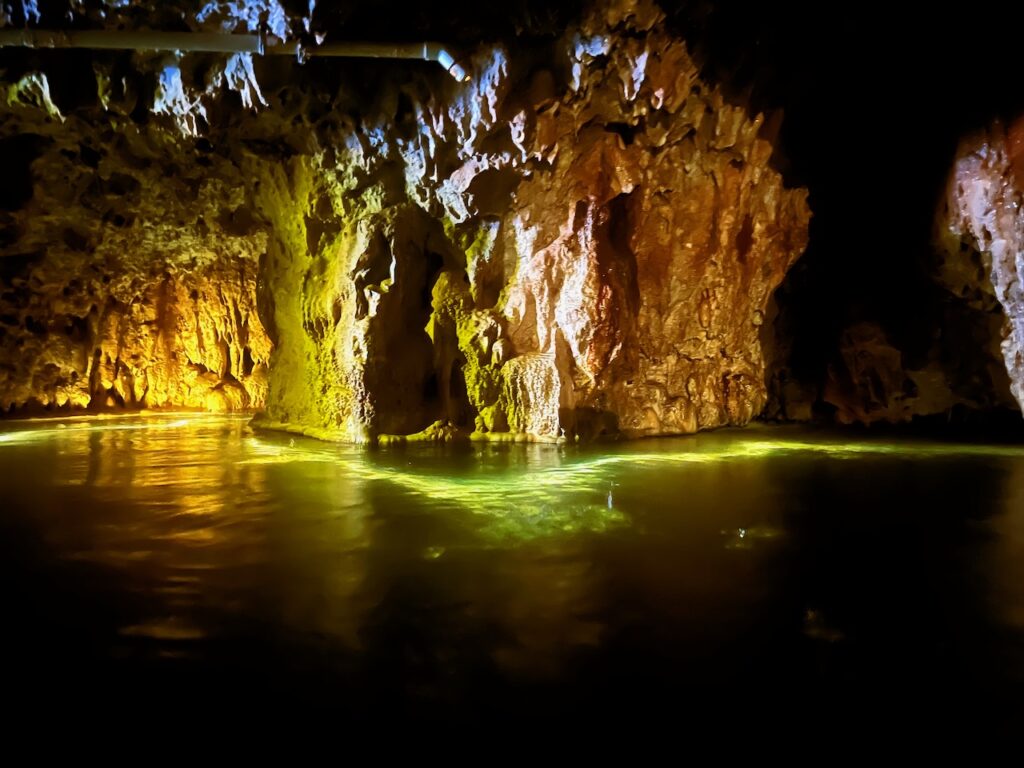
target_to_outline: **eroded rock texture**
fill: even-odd
[[[999,124],[962,142],[949,179],[946,198],[939,214],[940,241],[946,253],[942,275],[943,282],[955,293],[977,308],[990,312],[995,309],[1001,328],[991,336],[999,341],[1012,395],[1024,409],[1024,230],[1024,121],[1016,121],[1008,130]]]
[[[803,190],[787,190],[769,162],[773,146],[760,136],[762,119],[726,102],[716,86],[702,81],[683,41],[671,36],[656,5],[646,0],[601,0],[560,38],[518,49],[489,44],[464,60],[472,80],[459,84],[435,66],[411,71],[394,64],[386,88],[360,88],[360,65],[330,62],[304,72],[296,62],[210,55],[100,54],[91,57],[72,98],[40,68],[4,80],[2,139],[16,177],[4,215],[0,404],[7,408],[33,403],[266,408],[266,423],[357,442],[388,435],[438,437],[470,432],[535,437],[669,434],[749,421],[765,406],[764,361],[759,337],[770,296],[805,245],[809,214]],[[264,24],[279,37],[309,36],[309,21],[268,2],[213,3],[182,19],[192,29],[252,32]],[[171,6],[133,2],[76,5],[90,24],[174,23]]]
[[[89,114],[63,116],[30,99],[0,108],[6,138],[0,139],[0,160],[8,173],[0,213],[0,410],[11,412],[34,407],[133,407],[229,410],[262,407],[271,345],[256,313],[255,294],[258,260],[266,248],[266,235],[250,216],[236,170],[211,155],[197,165],[189,145],[155,125],[139,126],[124,115],[96,125]]]
[[[602,3],[556,47],[553,60],[521,61],[499,49],[476,56],[472,82],[444,94],[404,87],[379,120],[354,126],[329,149],[272,170],[256,201],[273,220],[267,282],[278,346],[271,366],[268,420],[353,440],[384,434],[442,434],[452,430],[533,435],[669,434],[749,421],[765,403],[764,365],[758,334],[771,293],[804,247],[809,214],[803,190],[787,190],[769,163],[771,144],[757,136],[761,120],[725,103],[718,90],[701,81],[683,43],[667,35],[655,6],[645,2]]]

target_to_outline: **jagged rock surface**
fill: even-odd
[[[958,150],[939,217],[940,242],[946,254],[942,276],[945,285],[972,305],[985,310],[1001,309],[1000,333],[992,335],[1001,341],[1001,351],[1012,395],[1024,410],[1024,254],[1024,122],[1020,120],[1006,129],[999,124],[962,142]]]
[[[771,293],[805,246],[809,214],[803,190],[787,190],[769,163],[772,147],[757,135],[761,124],[700,80],[684,44],[665,33],[653,4],[628,2],[602,5],[568,36],[554,59],[521,69],[502,49],[476,59],[473,80],[446,98],[407,89],[384,119],[355,127],[329,151],[279,169],[257,198],[262,211],[277,212],[268,267],[278,345],[271,371],[267,419],[349,439],[451,429],[532,435],[669,434],[749,421],[765,403],[764,367],[758,334]]]
[[[579,25],[552,44],[511,53],[499,45],[482,49],[465,64],[474,73],[469,83],[457,84],[441,71],[422,71],[370,94],[349,83],[297,85],[292,63],[150,56],[94,58],[95,102],[70,109],[41,71],[8,83],[2,137],[43,144],[33,150],[27,199],[12,200],[5,214],[5,317],[6,406],[30,403],[199,405],[266,408],[266,422],[338,439],[364,440],[386,435],[441,437],[470,432],[536,437],[669,434],[749,421],[765,406],[764,364],[759,335],[771,294],[807,242],[806,191],[786,189],[769,162],[773,146],[760,135],[762,119],[726,102],[718,88],[702,81],[684,43],[668,34],[655,4],[641,0],[598,3]],[[221,3],[193,27],[253,30],[243,4]],[[302,20],[279,18],[285,34]],[[140,321],[146,330],[121,332]]]
[[[20,103],[2,113],[4,130],[15,135],[0,140],[0,154],[10,174],[0,214],[0,410],[13,411],[36,407],[174,407],[232,410],[263,407],[271,345],[256,313],[255,292],[259,256],[266,250],[266,235],[250,217],[236,171],[210,154],[197,166],[190,146],[156,126],[140,127],[127,120],[97,126],[76,116],[39,118],[46,110],[31,111]]]
[[[264,104],[248,53],[230,56],[111,52],[89,57],[69,52],[60,66],[47,66],[0,81],[0,156],[6,175],[0,210],[0,412],[38,408],[195,408],[211,410],[259,409],[264,405],[271,343],[260,322],[255,301],[259,258],[266,252],[267,230],[252,215],[238,164],[204,139],[193,141],[233,93],[246,108]],[[288,16],[276,0],[206,3],[192,14],[173,4],[126,0],[76,0],[66,11],[70,18],[109,28],[177,28],[183,22],[196,31],[256,32],[264,22],[268,31],[284,39],[304,21]],[[0,8],[0,24],[54,24],[54,7],[41,14],[38,3],[22,2]]]

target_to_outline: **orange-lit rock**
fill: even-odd
[[[772,146],[757,137],[761,121],[726,103],[717,90],[701,82],[683,44],[665,34],[650,6],[639,2],[631,16],[618,6],[612,16],[624,20],[607,27],[606,16],[597,14],[586,22],[571,54],[575,82],[554,115],[554,161],[550,172],[537,172],[517,190],[513,213],[505,220],[518,265],[503,310],[513,347],[521,353],[544,355],[558,372],[561,427],[568,431],[664,434],[750,421],[765,405],[764,366],[758,334],[771,293],[804,248],[809,215],[803,191],[784,190],[781,177],[768,166]],[[643,31],[642,42],[630,35]]]
[[[189,408],[217,411],[242,410],[261,407],[266,395],[266,368],[271,345],[256,317],[254,299],[256,264],[247,261],[227,262],[195,270],[150,276],[141,284],[83,286],[81,292],[65,293],[66,283],[58,282],[56,296],[37,290],[25,301],[3,301],[4,332],[0,340],[0,354],[6,362],[0,370],[0,403],[6,411],[27,406]],[[29,272],[28,280],[40,279],[39,272]]]
[[[78,118],[40,123],[28,115],[6,118],[8,128],[25,119],[33,131],[29,139],[0,145],[6,167],[25,176],[20,198],[0,213],[6,237],[0,245],[0,412],[40,408],[191,408],[221,411],[263,407],[271,343],[257,316],[255,299],[259,255],[266,250],[266,234],[254,224],[244,203],[243,186],[223,180],[229,169],[195,163],[182,145],[155,128],[142,131],[126,122],[119,142],[103,145],[93,126]]]

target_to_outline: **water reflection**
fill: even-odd
[[[986,603],[986,609],[996,616],[998,623],[1007,627],[1017,638],[1024,634],[1024,462],[1006,462],[1007,479],[1005,487],[1005,508],[1002,514],[994,515],[991,524],[990,550],[982,567],[990,580],[988,592],[983,597]],[[1024,653],[1011,653],[998,660],[1008,676],[1024,681]]]
[[[228,685],[240,695],[332,693],[336,705],[359,715],[398,708],[408,716],[448,718],[603,716],[645,713],[667,694],[673,703],[658,715],[709,717],[728,700],[730,717],[761,719],[778,708],[772,698],[792,694],[806,713],[821,718],[845,696],[900,680],[907,701],[956,705],[935,681],[1006,692],[1023,682],[1024,449],[884,441],[845,443],[795,430],[755,430],[592,449],[543,446],[410,447],[375,452],[250,432],[244,418],[167,416],[9,425],[0,438],[4,493],[0,576],[25,586],[9,607],[11,653],[26,660],[25,676],[49,674],[63,685],[70,676],[95,674],[126,687],[159,683],[163,690]]]

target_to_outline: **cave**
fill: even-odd
[[[1014,737],[1024,718],[1024,102],[1012,34],[1024,12],[988,1],[951,9],[697,0],[600,0],[359,4],[321,0],[0,0],[0,562],[10,590],[3,647],[14,697],[70,723],[90,714],[167,706],[297,715],[301,709],[364,726],[539,733],[595,724],[611,739],[652,732],[670,742],[742,737],[779,745]]]

